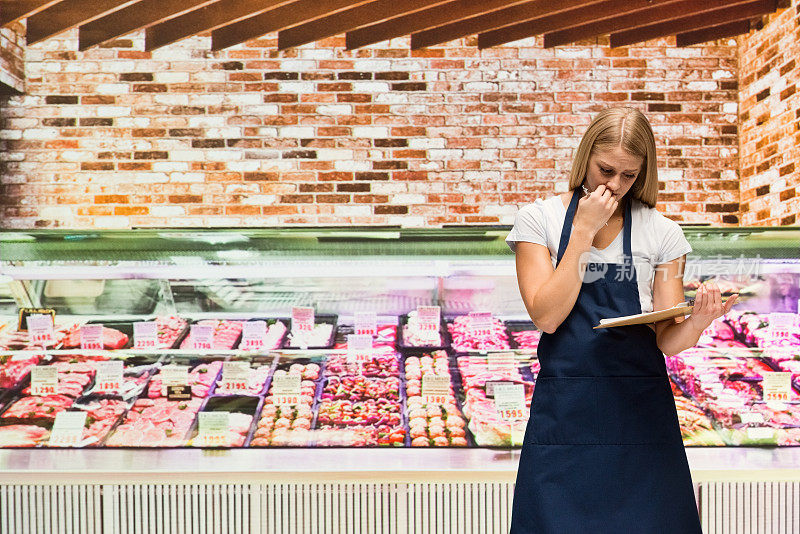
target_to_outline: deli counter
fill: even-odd
[[[100,532],[132,531],[149,520],[136,510],[147,503],[189,523],[235,532],[311,531],[335,513],[347,532],[506,532],[519,451],[538,371],[538,332],[523,308],[515,276],[514,256],[505,243],[507,227],[465,227],[424,230],[370,227],[203,230],[65,231],[7,231],[0,234],[0,513],[0,531],[37,531],[20,510],[43,499],[74,511],[35,519],[53,525],[66,520]],[[703,280],[713,277],[725,295],[741,295],[732,311],[712,324],[695,347],[666,360],[706,532],[725,532],[730,521],[777,525],[800,519],[800,456],[800,231],[796,228],[682,228],[693,249],[685,267],[684,290],[688,300]],[[203,519],[199,509],[204,497],[216,514]],[[222,514],[220,494],[232,513]],[[772,510],[766,515],[744,501]],[[323,531],[339,531],[334,520]]]

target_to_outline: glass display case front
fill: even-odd
[[[0,233],[0,447],[170,448],[175,447],[516,447],[521,443],[539,368],[536,354],[539,332],[527,316],[519,296],[513,255],[504,242],[508,227],[465,227],[424,230],[384,228],[308,228],[198,231],[154,230],[93,232],[23,231]],[[712,324],[694,348],[666,359],[686,446],[800,445],[800,229],[685,227],[684,231],[693,248],[686,265],[685,295],[691,299],[701,281],[714,277],[725,295],[741,295],[732,311]]]

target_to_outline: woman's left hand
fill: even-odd
[[[700,331],[704,330],[716,319],[729,312],[739,296],[737,293],[728,298],[724,305],[722,302],[720,289],[713,280],[708,280],[699,287],[696,294],[692,314],[686,319],[691,323]]]

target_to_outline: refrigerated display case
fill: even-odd
[[[479,227],[418,230],[373,227],[208,230],[60,231],[9,231],[0,234],[0,443],[26,446],[0,450],[3,483],[112,484],[102,498],[120,499],[121,485],[149,482],[234,482],[234,495],[245,482],[264,486],[248,499],[268,499],[277,484],[300,480],[291,491],[315,493],[332,481],[363,484],[390,483],[398,487],[365,490],[366,499],[397,499],[400,490],[407,511],[415,506],[404,491],[438,492],[431,484],[442,484],[455,492],[491,492],[497,522],[469,527],[484,532],[505,529],[521,439],[539,367],[536,352],[539,334],[527,316],[519,296],[513,255],[504,242],[508,227]],[[667,361],[691,466],[697,486],[741,480],[800,480],[800,410],[800,328],[797,317],[800,294],[800,229],[727,228],[684,227],[693,249],[686,263],[685,294],[691,299],[700,281],[714,276],[725,294],[741,294],[733,312],[707,329],[697,347]],[[18,308],[53,309],[55,342],[44,350],[18,329]],[[76,448],[49,447],[54,416],[63,411],[86,411],[88,420]],[[57,402],[38,403],[29,388],[30,367],[59,366]],[[354,333],[356,315],[371,312],[377,323],[372,352],[359,355],[347,350],[347,334]],[[313,341],[292,340],[292,307],[313,307],[320,332]],[[510,416],[496,411],[492,389],[498,384],[520,385],[525,405]],[[93,366],[122,358],[124,372],[118,390],[98,391]],[[186,399],[170,400],[160,373],[173,365],[188,365]],[[200,413],[227,413],[227,433],[210,442],[198,437]],[[272,379],[298,374],[302,393],[292,405],[277,403]],[[439,306],[441,326],[438,336],[423,336],[415,314],[419,306]],[[244,322],[263,321],[271,336],[256,350],[242,346]],[[132,348],[134,322],[157,322],[157,346]],[[103,324],[103,350],[81,350],[81,324]],[[437,400],[422,394],[425,375],[447,376],[448,389]],[[210,346],[196,343],[191,325],[208,326],[214,333]],[[237,363],[246,365],[238,382],[222,374]],[[473,329],[469,312],[483,312],[483,326]],[[465,531],[463,519],[453,514],[453,530]],[[789,389],[774,385],[789,376]]]

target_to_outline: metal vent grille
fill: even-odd
[[[0,534],[335,534],[506,534],[510,526],[513,483],[453,483],[378,484],[372,483],[242,485],[238,484],[180,485],[18,485],[0,486]],[[714,482],[699,484],[696,488],[704,534],[795,534],[800,532],[800,482]]]

